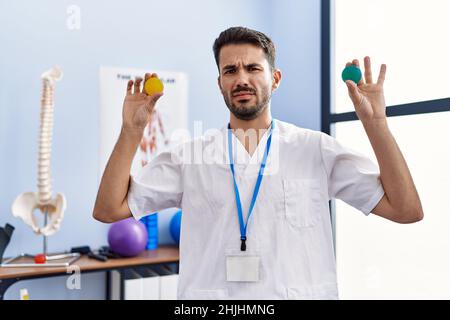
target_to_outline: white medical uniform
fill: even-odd
[[[227,126],[213,134],[194,139],[168,152],[160,154],[131,179],[128,201],[133,216],[137,219],[165,208],[178,207],[183,210],[180,240],[180,261],[178,299],[338,299],[335,258],[328,201],[332,198],[339,198],[367,215],[385,195],[379,177],[379,169],[373,162],[363,155],[341,145],[332,137],[321,132],[300,128],[285,122],[274,120],[272,143],[260,189],[247,229],[247,251],[241,251],[240,231],[233,182],[228,160]],[[245,222],[268,136],[266,131],[252,157],[233,134],[233,150],[237,182],[240,194]],[[260,280],[256,282],[227,282],[226,255],[255,255],[260,257],[259,275]]]

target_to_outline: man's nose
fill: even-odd
[[[247,73],[241,70],[241,71],[238,72],[237,75],[235,83],[235,87],[241,86],[242,87],[248,87],[249,85],[249,78]]]

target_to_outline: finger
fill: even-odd
[[[147,97],[147,102],[146,106],[148,111],[151,112],[153,112],[154,109],[157,101],[158,101],[161,96],[163,96],[163,95],[162,91],[161,93],[156,93],[151,96]]]
[[[352,65],[352,63],[351,62],[347,62],[346,65],[346,67],[348,67]]]
[[[372,84],[372,77],[371,64],[370,57],[366,56],[364,59],[364,72],[365,82],[368,84]]]
[[[360,100],[361,100],[361,94],[359,93],[357,85],[352,81],[350,80],[345,81],[345,82],[348,88],[350,98],[355,106],[358,105]]]
[[[351,80],[346,80],[345,82],[349,90],[349,93],[352,94],[356,94],[357,88],[355,83]]]
[[[377,84],[382,85],[384,84],[386,72],[387,67],[386,64],[382,64],[380,68],[380,72],[377,82]]]
[[[132,94],[133,80],[129,80],[127,84],[127,90],[126,94],[129,95],[131,95]]]
[[[358,67],[359,69],[360,67],[359,61],[358,59],[354,59],[352,62],[352,64]],[[357,85],[361,85],[365,82],[363,82],[363,78],[361,77],[362,78],[358,81]]]
[[[151,96],[151,98],[154,104],[155,103],[161,98],[162,95],[163,97],[163,92],[159,92],[161,93],[156,93]]]
[[[141,93],[140,87],[141,81],[142,83],[142,79],[141,77],[137,77],[135,78],[134,89],[134,94],[138,94]]]

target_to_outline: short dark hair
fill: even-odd
[[[219,36],[215,41],[213,47],[214,54],[217,66],[220,72],[219,61],[220,51],[223,46],[230,44],[251,44],[256,46],[262,48],[265,53],[267,59],[272,70],[275,68],[275,60],[276,52],[274,44],[268,36],[261,32],[244,27],[231,27],[226,30],[221,32]]]

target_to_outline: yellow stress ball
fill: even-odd
[[[163,91],[164,87],[162,81],[156,77],[151,77],[145,81],[144,86],[145,91],[148,95],[152,95],[156,93],[160,93]]]

